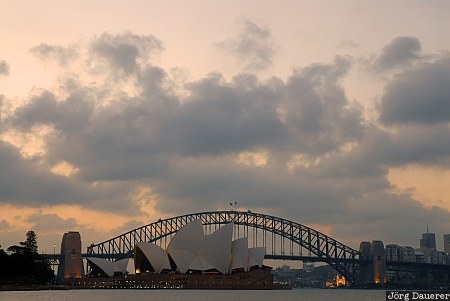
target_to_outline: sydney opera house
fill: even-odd
[[[203,226],[201,220],[194,220],[187,224],[174,235],[165,249],[153,243],[147,242],[141,242],[135,245],[134,258],[127,258],[113,262],[102,258],[88,257],[89,272],[86,278],[66,280],[72,285],[104,288],[108,287],[121,288],[171,288],[250,289],[271,289],[275,288],[270,268],[263,265],[265,251],[263,247],[248,248],[248,238],[233,239],[233,223],[226,224],[208,236],[204,234]]]

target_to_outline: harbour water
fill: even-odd
[[[51,291],[40,291],[0,292],[0,301],[110,301],[206,301],[239,301],[243,300],[248,301],[330,301],[364,301],[385,300],[385,291],[381,290],[361,290],[339,289],[334,290],[328,289],[294,289],[292,290],[275,290],[271,291],[255,290],[73,290]]]

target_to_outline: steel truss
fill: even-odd
[[[234,238],[248,237],[251,246],[262,246],[266,248],[266,257],[276,259],[290,259],[307,258],[328,263],[342,275],[354,284],[358,279],[358,251],[353,249],[318,231],[298,223],[281,218],[260,213],[237,211],[219,211],[195,213],[159,220],[150,224],[137,228],[101,243],[89,245],[87,252],[90,255],[110,256],[115,258],[132,254],[136,243],[141,242],[153,242],[162,246],[167,244],[170,239],[178,230],[191,221],[198,219],[202,221],[206,233],[209,234],[222,225],[232,222],[235,224]]]

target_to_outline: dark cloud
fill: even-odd
[[[88,122],[94,105],[94,102],[83,89],[81,89],[69,95],[64,101],[59,101],[53,93],[49,91],[43,91],[40,95],[33,97],[26,107],[19,107],[16,111],[12,121],[16,127],[23,128],[31,128],[36,125],[53,125],[56,129],[66,133],[77,133],[81,131]]]
[[[168,177],[171,177],[155,183],[154,188],[161,200],[156,207],[163,212],[171,212],[201,210],[208,209],[213,210],[217,208],[228,208],[229,200],[236,200],[241,208],[256,210],[263,208],[277,214],[289,217],[289,212],[296,212],[296,216],[306,222],[311,222],[328,214],[328,210],[333,210],[337,215],[345,210],[341,203],[345,197],[341,191],[332,188],[331,183],[327,179],[313,180],[308,173],[290,173],[282,163],[270,163],[265,167],[246,166],[240,165],[231,159],[222,158],[205,160],[179,159],[175,162],[176,167]],[[327,187],[327,189],[320,189],[320,187]]]
[[[426,209],[407,195],[397,195],[387,192],[392,188],[387,178],[389,167],[416,164],[449,166],[448,128],[443,117],[420,116],[418,109],[402,116],[409,102],[418,103],[425,98],[416,95],[429,95],[428,101],[444,110],[446,90],[442,82],[447,79],[448,63],[444,58],[431,63],[410,65],[410,70],[399,74],[387,85],[380,106],[381,121],[386,125],[409,124],[397,128],[394,134],[376,124],[366,124],[363,109],[349,99],[341,84],[352,66],[352,58],[338,56],[329,64],[315,64],[297,69],[285,80],[274,78],[262,81],[252,74],[242,73],[229,80],[216,73],[185,85],[182,97],[170,88],[168,73],[163,68],[152,65],[148,59],[148,53],[161,51],[161,46],[150,37],[130,34],[114,35],[105,33],[91,42],[90,55],[105,63],[117,75],[134,73],[127,85],[133,85],[133,97],[121,91],[123,82],[107,82],[101,87],[87,87],[77,82],[63,88],[65,93],[45,91],[17,109],[6,123],[14,129],[25,132],[42,125],[49,125],[55,131],[45,139],[46,154],[37,162],[22,159],[18,150],[4,143],[0,148],[0,175],[6,182],[0,181],[1,200],[5,203],[34,204],[77,203],[114,212],[137,212],[139,205],[132,201],[132,192],[138,187],[147,187],[155,201],[154,205],[163,215],[226,208],[230,200],[237,200],[241,208],[265,211],[307,224],[331,225],[337,235],[344,230],[359,236],[363,232],[348,226],[358,224],[372,240],[384,230],[381,220],[389,227],[394,227],[396,222],[410,225],[409,215],[422,222],[422,213],[443,222],[449,215],[446,210],[436,211]],[[47,170],[60,162],[67,162],[79,170],[76,175],[65,177],[54,175]],[[243,154],[256,157],[257,165],[240,159]],[[51,216],[56,223],[73,225],[73,221]],[[135,221],[114,231],[124,231],[139,224]],[[267,42],[271,35],[261,30],[260,40]],[[394,212],[405,212],[396,220]],[[383,54],[396,52],[388,47]],[[405,62],[413,60],[412,51]],[[423,109],[421,113],[431,115],[430,111]],[[408,97],[409,89],[416,91]],[[28,190],[18,189],[23,184]]]
[[[28,204],[40,205],[45,204],[76,203],[86,198],[79,186],[70,183],[62,177],[53,174],[48,171],[32,160],[26,160],[21,157],[18,149],[0,140],[0,199],[1,203]]]
[[[137,35],[130,32],[114,35],[106,32],[92,40],[90,44],[90,52],[92,56],[91,61],[95,66],[97,62],[103,62],[113,71],[122,74],[129,74],[134,72],[139,68],[140,64],[146,63],[149,58],[160,53],[163,48],[162,42],[153,36],[151,35]]]
[[[349,102],[339,82],[349,69],[350,61],[342,57],[337,57],[333,64],[327,65],[316,64],[299,70],[290,77],[282,93],[283,99],[280,103],[278,108],[281,112],[282,117],[290,131],[290,137],[293,141],[293,151],[315,154],[319,155],[334,150],[345,143],[358,140],[362,133],[363,129],[362,110],[355,104]]]
[[[62,66],[66,66],[73,60],[78,57],[78,52],[76,47],[65,47],[57,45],[51,45],[43,43],[31,48],[29,51],[38,57],[42,60],[46,62],[46,61],[55,60],[58,64]]]
[[[421,124],[433,124],[450,121],[450,58],[444,58],[432,63],[425,63],[411,70],[401,73],[396,76],[386,85],[384,93],[381,100],[380,109],[380,120],[387,125],[416,123]]]
[[[135,220],[131,220],[127,222],[112,230],[111,231],[111,236],[113,236],[120,235],[133,229],[135,229],[142,226],[143,224],[143,222],[141,221]],[[153,218],[152,221],[154,221]]]
[[[421,237],[421,233],[425,233],[427,222],[432,221],[431,231],[436,233],[438,249],[442,249],[442,235],[447,233],[447,229],[450,227],[449,216],[449,211],[442,208],[434,207],[425,207],[407,195],[395,195],[380,190],[364,194],[353,200],[348,208],[346,220],[335,224],[334,229],[335,233],[333,237],[339,240],[344,241],[353,236],[353,245],[358,249],[360,241],[370,241],[378,239],[383,240],[385,245],[391,243],[403,245],[408,245],[416,248],[420,247],[419,241]]]
[[[278,89],[269,85],[258,83],[254,76],[242,74],[234,78],[232,83],[227,83],[217,76],[210,77],[189,85],[191,94],[180,108],[178,113],[167,127],[175,127],[178,136],[177,147],[181,153],[186,155],[205,154],[217,154],[269,147],[273,147],[287,142],[287,130],[277,115],[277,108],[278,104],[277,97],[281,95]]]
[[[299,70],[285,83],[277,79],[259,82],[255,76],[247,74],[238,75],[230,82],[226,82],[217,74],[185,86],[190,94],[182,99],[178,98],[169,90],[163,88],[167,79],[164,70],[156,67],[146,67],[139,75],[138,87],[142,94],[130,99],[125,96],[105,106],[94,106],[91,97],[81,89],[62,100],[57,99],[51,92],[46,92],[35,98],[27,105],[16,110],[13,123],[23,129],[42,124],[50,124],[59,132],[48,141],[48,159],[52,162],[67,161],[79,168],[81,177],[92,180],[124,180],[146,177],[158,177],[168,171],[171,156],[218,156],[248,151],[260,150],[314,153],[319,155],[338,149],[344,144],[358,139],[363,131],[361,109],[348,101],[339,81],[349,67],[349,61],[338,57],[331,65],[315,65]]]
[[[350,189],[346,184],[344,189],[331,189],[337,181],[327,178],[318,182],[316,178],[317,170],[303,170],[299,168],[291,172],[286,165],[296,152],[318,157],[339,152],[345,144],[358,141],[363,137],[364,129],[361,108],[349,101],[339,83],[352,64],[347,58],[338,57],[330,64],[317,64],[296,70],[286,82],[275,78],[262,83],[252,74],[240,74],[227,83],[218,73],[189,84],[184,88],[190,93],[181,99],[165,88],[167,79],[165,71],[157,67],[149,66],[138,72],[137,90],[142,93],[132,98],[122,96],[106,105],[95,106],[90,95],[95,92],[83,93],[82,87],[64,99],[59,99],[50,92],[45,92],[35,98],[28,104],[16,110],[13,120],[15,126],[25,130],[37,125],[50,124],[58,133],[51,136],[47,144],[46,160],[52,164],[62,161],[69,162],[79,169],[77,176],[88,184],[94,181],[136,181],[147,184],[159,200],[156,206],[164,212],[186,209],[219,208],[230,199],[243,200],[242,205],[251,208],[272,208],[287,213],[291,207],[305,212],[304,218],[309,221],[324,214],[323,208],[334,208],[336,213],[345,209],[341,205]],[[264,152],[267,156],[267,165],[263,167],[245,165],[236,161],[239,152]],[[111,200],[103,202],[99,199],[95,204],[112,211],[121,210],[130,203],[126,201],[116,204]],[[330,189],[321,189],[324,185]]]
[[[390,135],[385,144],[380,144],[376,151],[382,158],[383,163],[395,166],[417,163],[416,164],[436,166],[441,167],[450,166],[450,136],[449,128],[447,124],[442,124],[434,126],[414,126],[404,127],[398,130],[396,134]]]
[[[421,57],[421,45],[420,40],[414,37],[400,36],[395,38],[388,44],[384,46],[379,55],[374,62],[374,67],[380,71],[384,71],[407,65]]]
[[[260,70],[268,68],[272,65],[274,55],[276,54],[274,43],[272,40],[270,29],[266,28],[248,20],[243,22],[241,30],[238,35],[223,42],[217,43],[217,46],[228,50],[237,57],[239,61],[243,64],[246,69],[251,70]]]
[[[66,219],[62,218],[56,214],[50,213],[45,214],[41,212],[37,212],[27,217],[26,222],[32,224],[32,229],[36,230],[38,233],[42,231],[44,232],[53,231],[58,231],[58,233],[62,233],[68,231],[79,228],[80,226],[74,218],[70,218]]]
[[[0,60],[0,76],[8,76],[10,71],[10,66],[8,62],[4,60]]]

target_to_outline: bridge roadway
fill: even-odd
[[[428,272],[442,274],[450,274],[450,265],[415,262],[390,261],[386,261],[386,270],[389,271],[418,272]],[[266,254],[264,259],[275,260],[302,261],[305,262],[321,262],[325,263],[336,262],[345,262],[359,265],[364,264],[371,263],[371,260],[349,259],[332,259],[324,257],[310,256],[279,255]],[[131,258],[135,255],[131,253],[125,253],[115,254],[112,256],[109,254],[97,254],[83,253],[82,258],[94,257],[115,260],[126,258]],[[51,265],[59,265],[60,254],[40,254],[49,261]]]
[[[359,273],[361,264],[366,263],[359,260],[359,252],[352,248],[318,231],[299,223],[278,217],[249,211],[239,211],[230,210],[226,211],[213,211],[188,214],[160,220],[140,227],[100,243],[90,245],[87,249],[87,254],[83,254],[84,257],[92,256],[113,259],[131,257],[136,243],[142,242],[151,242],[166,248],[167,244],[176,232],[188,223],[194,220],[201,220],[204,226],[205,234],[210,234],[221,226],[232,222],[235,226],[234,231],[234,239],[248,237],[250,247],[266,247],[266,253],[265,258],[277,260],[298,260],[314,262],[324,262],[328,264],[352,283],[357,283],[360,278]],[[430,269],[448,272],[450,267],[417,263],[408,263],[388,262],[387,266],[388,270]]]

